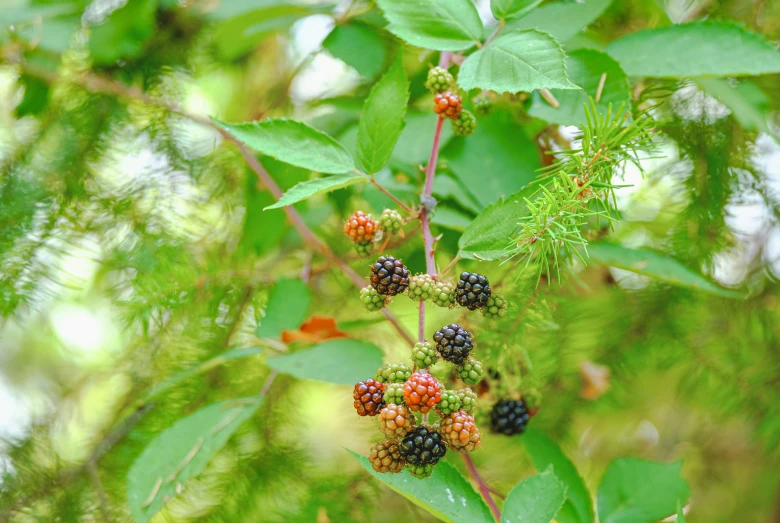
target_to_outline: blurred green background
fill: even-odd
[[[333,317],[342,331],[382,347],[387,362],[407,358],[408,346],[382,317],[364,311],[348,278],[307,247],[279,210],[261,211],[272,202],[236,150],[213,131],[149,101],[232,122],[283,116],[305,121],[354,150],[360,111],[371,86],[399,52],[413,87],[406,128],[379,181],[409,204],[416,202],[435,124],[423,78],[439,54],[404,45],[384,30],[386,23],[371,2],[316,3],[240,0],[5,1],[0,10],[0,402],[0,521],[133,521],[127,506],[127,472],[146,445],[176,420],[216,401],[256,394],[269,374],[265,359],[279,342],[256,336],[274,280],[308,273],[313,299],[308,314]],[[480,425],[495,398],[538,390],[544,398],[532,425],[560,443],[594,491],[609,461],[626,454],[666,462],[684,459],[683,474],[692,489],[686,520],[693,522],[780,522],[780,341],[780,147],[778,139],[780,76],[765,75],[740,82],[740,98],[725,105],[716,85],[690,80],[633,80],[636,107],[651,111],[661,132],[653,158],[620,173],[619,220],[614,231],[590,223],[589,237],[661,251],[745,299],[727,299],[598,264],[573,264],[565,279],[537,282],[512,264],[460,262],[454,271],[480,270],[510,299],[510,313],[497,324],[468,317],[490,376],[480,391]],[[196,478],[157,515],[155,521],[428,521],[434,518],[366,474],[344,448],[363,454],[379,436],[374,424],[354,415],[350,388],[281,375],[264,403]],[[497,97],[493,114],[479,119],[479,132],[465,140],[446,131],[434,193],[440,202],[433,220],[439,266],[454,258],[460,233],[482,209],[533,179],[547,152],[570,143],[575,129],[552,124],[534,110],[540,99],[522,95]],[[535,22],[563,32],[565,50],[595,49],[636,30],[699,19],[734,20],[776,43],[780,38],[780,3],[760,0],[613,1],[585,20],[580,16]],[[296,205],[308,225],[364,277],[369,263],[357,258],[341,231],[344,218],[359,208],[376,214],[395,204],[370,185],[339,190]],[[534,470],[519,438],[486,434],[474,459],[486,482],[504,494]],[[208,368],[149,398],[149,388],[231,349],[257,347],[257,354]],[[425,270],[419,227],[412,223],[392,251],[415,273]],[[311,172],[267,158],[260,158],[283,190],[311,177]],[[390,307],[409,331],[416,332],[417,305],[400,296]],[[429,308],[428,330],[456,320],[460,312]],[[478,1],[479,13],[490,22],[489,2]]]

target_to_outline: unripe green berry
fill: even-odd
[[[499,319],[506,316],[508,307],[508,303],[506,299],[504,299],[502,295],[493,293],[488,299],[484,306],[481,309],[483,316],[490,319]]]
[[[433,464],[417,465],[407,464],[406,467],[412,476],[418,479],[424,479],[430,477],[433,471],[434,466]]]
[[[378,222],[383,231],[388,234],[395,234],[404,226],[404,220],[400,213],[392,209],[385,209],[379,217]]]
[[[436,407],[443,416],[447,416],[461,408],[461,401],[459,395],[455,391],[449,390],[441,391],[441,399]]]
[[[381,383],[403,383],[407,381],[411,375],[411,369],[402,363],[386,363],[377,370],[375,380]]]
[[[472,356],[468,356],[465,360],[458,368],[457,371],[459,378],[465,383],[469,385],[476,385],[483,379],[483,373],[482,364]]]
[[[451,126],[454,133],[458,136],[467,136],[471,134],[475,131],[477,124],[476,118],[474,116],[470,111],[463,110],[457,118],[451,121]]]
[[[374,253],[375,249],[374,243],[371,241],[367,241],[365,242],[358,242],[354,243],[355,249],[359,256],[364,257],[369,256]]]
[[[416,343],[412,349],[412,360],[414,364],[421,368],[427,368],[435,364],[438,358],[434,344],[426,341]]]
[[[420,302],[425,301],[431,298],[433,294],[434,284],[434,280],[427,274],[422,274],[411,277],[410,280],[408,290],[408,295],[412,300]]]
[[[474,414],[477,407],[477,395],[472,389],[468,388],[459,389],[455,390],[460,399],[461,404],[460,409],[465,411],[470,414]]]
[[[431,92],[436,93],[447,91],[454,83],[454,79],[451,73],[449,73],[446,69],[437,66],[429,70],[427,79],[425,85]]]
[[[371,286],[367,286],[360,290],[360,298],[361,304],[370,312],[380,311],[389,301],[389,297],[381,295]]]
[[[404,405],[404,389],[402,383],[391,383],[386,387],[383,397],[385,404],[389,404]]]
[[[493,98],[486,94],[481,94],[472,99],[476,113],[480,115],[486,115],[490,113],[494,108],[494,103]]]
[[[432,299],[433,303],[440,307],[449,308],[453,305],[455,296],[455,285],[451,282],[447,281],[435,280],[432,293]]]

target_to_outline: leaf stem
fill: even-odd
[[[462,454],[463,459],[466,464],[471,476],[477,483],[480,491],[483,497],[487,502],[496,520],[500,522],[500,512],[490,493],[490,488],[480,475],[470,456],[467,454]]]
[[[398,198],[380,184],[375,180],[374,176],[370,176],[370,180],[371,184],[375,186],[378,190],[387,196],[395,203],[405,210],[409,214],[415,217],[417,213],[411,208],[405,204]]]

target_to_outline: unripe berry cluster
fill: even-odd
[[[404,224],[404,220],[398,211],[391,209],[385,209],[376,221],[372,216],[361,211],[357,211],[348,218],[344,225],[343,230],[346,235],[353,241],[356,250],[360,256],[370,256],[375,250],[375,243],[382,239],[385,235],[389,236],[398,233],[403,234],[402,228]]]
[[[455,134],[459,136],[467,136],[473,133],[476,128],[477,122],[473,114],[469,111],[463,109],[461,96],[457,93],[458,87],[452,75],[445,69],[441,67],[433,67],[429,72],[425,85],[434,95],[434,112],[442,118],[448,118],[452,120],[451,125]]]

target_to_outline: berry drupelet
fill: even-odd
[[[414,373],[404,385],[404,395],[405,403],[411,410],[420,412],[424,414],[430,411],[441,399],[440,386],[434,377],[430,374]]]
[[[411,277],[407,294],[412,300],[420,302],[428,300],[433,296],[434,286],[434,281],[430,275],[426,274],[420,274]]]
[[[403,363],[386,363],[377,370],[375,380],[381,383],[387,384],[392,383],[403,383],[407,381],[411,374],[411,370]]]
[[[416,424],[416,420],[412,413],[403,405],[389,404],[380,410],[378,418],[380,423],[380,430],[387,436],[393,438],[398,438],[403,437],[413,429]]]
[[[447,446],[451,449],[457,452],[470,452],[474,450],[479,446],[481,437],[472,415],[462,410],[458,410],[450,414],[442,420],[440,431]]]
[[[400,455],[405,459],[410,468],[410,472],[416,475],[424,477],[431,474],[432,468],[420,470],[412,467],[431,465],[435,465],[446,453],[446,448],[442,440],[441,435],[430,427],[422,425],[417,427],[404,437],[399,446]]]
[[[368,215],[361,211],[358,211],[349,217],[344,226],[344,233],[355,243],[368,242],[374,239],[375,232],[378,228],[376,222]]]
[[[365,309],[371,312],[379,311],[389,302],[389,297],[380,295],[374,288],[368,286],[360,290],[360,300]]]
[[[371,272],[370,281],[371,285],[380,295],[393,296],[404,292],[408,289],[410,275],[408,269],[403,265],[402,261],[390,256],[380,256],[377,260],[371,267]]]
[[[465,411],[470,414],[474,414],[476,410],[477,404],[477,400],[478,396],[472,389],[467,387],[468,388],[458,389],[455,391],[458,395],[460,399],[461,404],[460,409]]]
[[[499,319],[506,316],[508,308],[508,302],[503,296],[493,293],[488,299],[481,311],[484,317],[491,319]]]
[[[416,343],[412,349],[412,362],[421,368],[427,368],[436,363],[438,358],[436,350],[431,342],[426,341]]]
[[[399,449],[399,444],[391,440],[384,440],[373,445],[370,450],[369,459],[374,470],[381,473],[396,473],[401,472],[406,462],[401,455]]]
[[[454,79],[451,73],[445,69],[437,66],[430,69],[425,83],[425,87],[435,94],[449,90],[454,83]]]
[[[379,217],[378,222],[382,230],[388,234],[394,234],[401,230],[404,224],[403,218],[398,211],[391,209],[385,209]]]
[[[451,125],[453,132],[458,136],[467,136],[473,133],[477,126],[477,121],[473,114],[469,111],[463,110],[459,116],[451,121]]]
[[[436,343],[438,351],[442,358],[456,364],[461,364],[469,354],[473,347],[472,341],[470,333],[457,324],[451,324],[443,327],[435,333],[433,338]]]
[[[487,302],[491,295],[491,289],[488,281],[485,276],[476,273],[462,272],[456,286],[456,299],[458,304],[471,310],[475,310],[484,306]]]
[[[460,96],[450,91],[446,91],[435,95],[434,101],[434,112],[441,117],[445,117],[455,120],[461,113],[463,108],[462,105],[462,101]]]
[[[482,381],[484,374],[481,362],[477,360],[473,357],[469,355],[457,369],[458,376],[465,384],[472,385],[476,385]]]
[[[383,396],[385,388],[383,384],[378,382],[373,379],[369,379],[357,383],[354,388],[353,396],[354,400],[354,406],[360,416],[376,416],[384,405]]]
[[[494,406],[491,412],[491,426],[494,431],[506,435],[511,435],[523,433],[531,416],[523,400],[504,399],[497,402]]]
[[[440,307],[449,308],[453,306],[455,295],[455,285],[451,282],[447,281],[435,280],[432,292],[432,299],[433,303]]]

